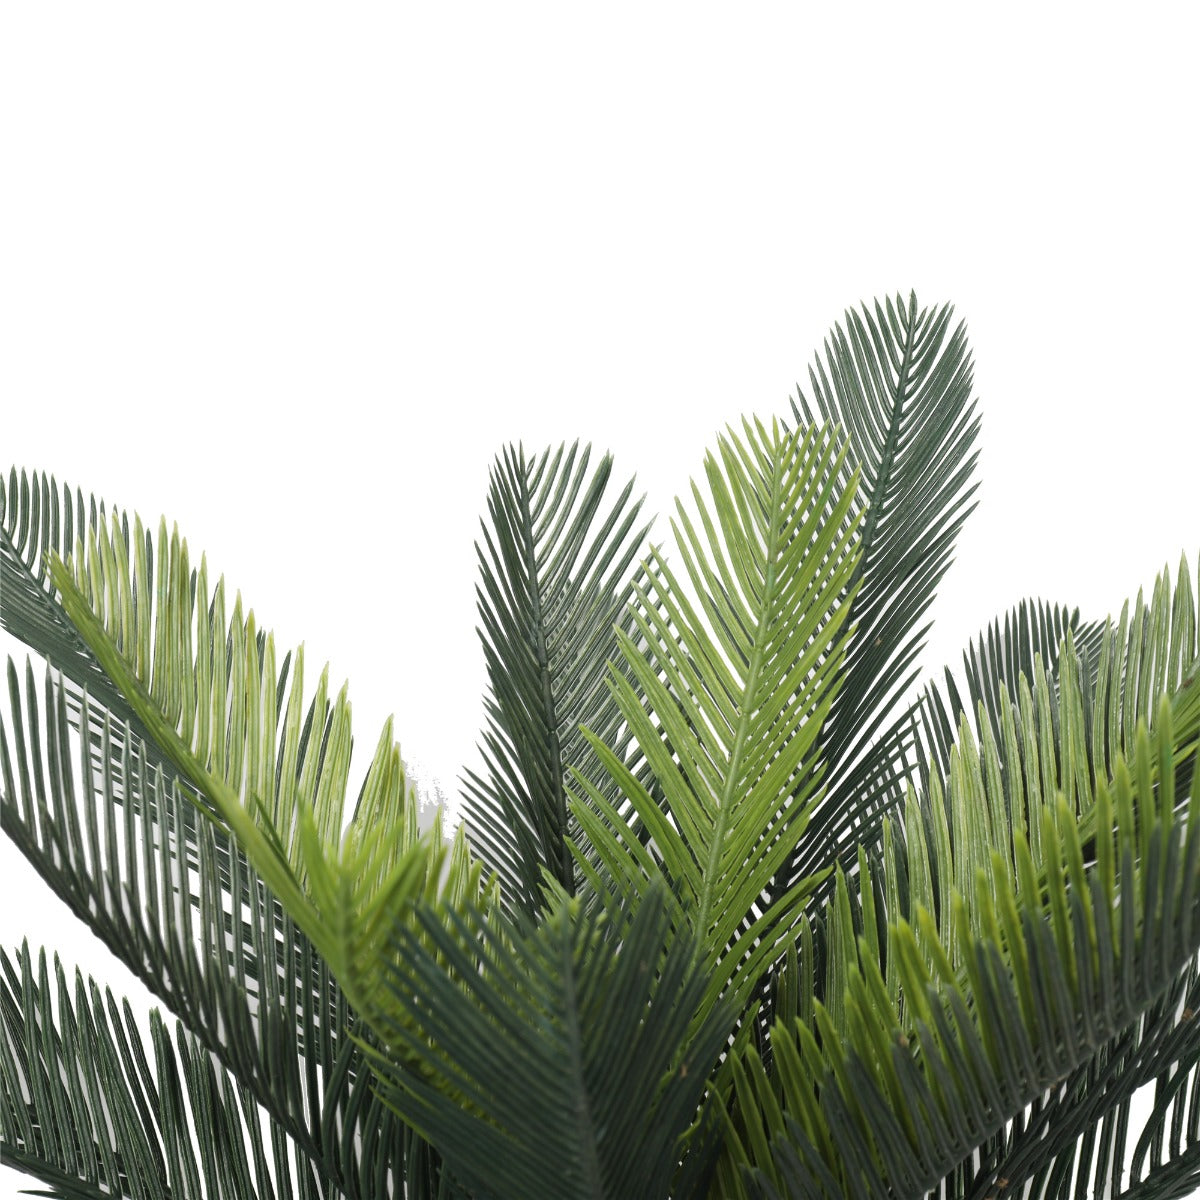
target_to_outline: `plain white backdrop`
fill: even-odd
[[[952,660],[985,622],[1025,597],[1041,595],[1101,617],[1200,544],[1197,229],[1195,19],[1189,6],[1003,5],[690,6],[676,5],[220,5],[6,6],[0,16],[0,465],[42,469],[152,520],[165,513],[278,635],[350,682],[361,756],[392,712],[405,757],[449,792],[475,755],[485,671],[474,628],[474,544],[492,455],[509,439],[535,450],[577,437],[614,452],[619,476],[635,475],[659,514],[686,488],[716,430],[744,413],[781,414],[830,325],[858,301],[915,288],[921,303],[952,302],[970,330],[982,418],[979,502],[938,599],[926,670]],[[0,940],[47,945],[144,1006],[151,1000],[4,844],[0,844]],[[34,1183],[0,1168],[2,1196]]]

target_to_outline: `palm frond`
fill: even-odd
[[[851,444],[845,468],[860,471],[859,498],[866,511],[861,524],[862,553],[855,579],[858,586],[845,630],[854,629],[846,652],[844,682],[822,737],[829,785],[800,841],[780,872],[772,891],[777,896],[798,879],[839,860],[848,866],[858,845],[877,839],[882,816],[900,797],[899,790],[879,787],[891,775],[887,768],[905,763],[911,728],[910,714],[892,715],[896,703],[917,677],[916,663],[929,624],[921,624],[951,559],[957,533],[973,508],[971,476],[977,455],[973,448],[979,425],[971,400],[972,364],[963,325],[950,330],[952,307],[918,310],[915,293],[906,304],[899,298],[845,315],[846,329],[836,325],[826,342],[826,363],[811,367],[812,405],[799,390],[792,410],[799,423],[839,422]]]
[[[453,1174],[481,1196],[525,1200],[532,1196],[607,1196],[651,1200],[667,1195],[685,1149],[683,1141],[734,1019],[731,1007],[702,1005],[707,980],[692,938],[676,936],[662,884],[651,886],[632,914],[628,907],[588,908],[559,890],[541,923],[504,926],[468,906],[441,913],[422,907],[413,926],[399,926],[390,982],[412,1019],[385,1032],[421,1064],[422,1071],[398,1070],[385,1059],[379,1064],[386,1099],[439,1148]]]
[[[375,993],[388,913],[400,902],[420,896],[439,875],[446,855],[440,840],[408,837],[415,825],[404,816],[415,804],[387,722],[348,827],[343,831],[351,743],[349,705],[344,687],[334,703],[319,747],[303,723],[304,653],[298,650],[286,699],[277,696],[273,637],[259,640],[253,614],[244,617],[239,596],[227,623],[223,580],[218,582],[208,603],[207,569],[203,559],[193,583],[186,541],[159,525],[156,577],[140,549],[146,540],[137,518],[128,544],[118,528],[90,530],[87,550],[78,545],[70,566],[54,558],[50,573],[66,611],[104,670],[132,706],[152,740],[201,797],[205,812],[236,837],[252,866],[333,971],[351,1003],[365,1017]],[[451,856],[452,886],[478,890],[479,872],[461,847]],[[323,712],[327,701],[327,673],[321,673],[310,711]]]
[[[53,552],[65,558],[88,530],[107,524],[106,505],[92,496],[85,500],[83,493],[42,474],[31,477],[23,470],[18,477],[15,467],[10,470],[7,483],[0,473],[0,625],[104,704],[118,718],[140,728],[135,713],[108,677],[55,598],[49,574],[49,558]],[[118,523],[127,546],[129,538],[128,516],[114,511],[111,518]]]
[[[886,947],[874,946],[866,914],[876,903],[869,869],[855,881],[863,901],[863,933],[843,927],[830,933],[831,952],[846,956],[843,987],[827,1006],[815,1001],[812,1026],[800,1019],[772,1029],[773,1080],[745,1050],[739,1109],[766,1119],[729,1143],[731,1159],[755,1164],[750,1174],[762,1195],[780,1195],[799,1178],[807,1196],[922,1195],[1033,1102],[1066,1079],[1157,1003],[1200,949],[1200,898],[1196,886],[1200,847],[1200,791],[1193,768],[1200,729],[1195,677],[1170,699],[1161,696],[1152,739],[1144,720],[1139,724],[1131,762],[1118,755],[1111,782],[1099,776],[1092,801],[1077,807],[1061,794],[1025,798],[1031,826],[1041,829],[1039,863],[1022,828],[1003,822],[1004,798],[996,777],[966,769],[971,755],[954,756],[949,804],[931,803],[934,817],[948,808],[959,839],[923,827],[920,803],[910,794],[904,868],[894,839],[883,866],[890,913],[903,910],[893,881],[907,876],[909,919],[886,917]],[[1081,810],[1094,815],[1095,862],[1084,865]],[[1177,814],[1183,779],[1192,781],[1185,815]],[[1036,745],[1037,729],[1025,728],[1024,746]],[[1063,667],[1078,682],[1078,661]],[[837,891],[845,898],[850,888],[842,876]]]
[[[104,500],[58,484],[51,476],[18,474],[11,469],[7,489],[0,478],[0,625],[61,673],[72,727],[79,728],[82,690],[87,689],[92,720],[88,730],[95,772],[102,771],[103,724],[108,717],[108,756],[115,773],[114,796],[124,804],[127,790],[119,774],[125,749],[121,742],[126,725],[133,731],[128,744],[134,775],[143,767],[150,773],[162,772],[168,790],[176,780],[190,795],[198,811],[207,806],[203,798],[150,737],[128,701],[110,679],[61,606],[48,570],[51,554],[67,559],[80,541],[111,524],[123,542],[126,558],[137,556],[148,580],[153,580],[155,559],[154,539],[145,534],[136,550],[131,544],[130,513],[114,508],[110,517]],[[194,870],[198,864],[197,831],[201,816],[185,807],[181,812],[180,855]],[[241,853],[226,832],[218,829],[214,845],[220,886],[227,891],[232,877],[231,856]],[[332,707],[327,700],[321,713],[311,706],[305,719],[304,744],[311,735],[327,740]],[[291,655],[284,657],[276,685],[277,722],[286,693]],[[259,665],[263,662],[266,635],[258,633]],[[132,785],[128,801],[137,813],[138,798]],[[197,574],[192,570],[188,586],[195,592]],[[280,923],[285,919],[277,901],[273,901]],[[240,876],[247,879],[243,854]]]
[[[217,1066],[196,1039],[177,1024],[175,1046],[157,1009],[150,1016],[151,1055],[129,1007],[76,972],[73,989],[57,956],[52,980],[43,950],[35,966],[26,943],[14,961],[0,948],[0,1143],[6,1164],[38,1178],[52,1190],[41,1194],[76,1200],[126,1196],[140,1200],[334,1200],[343,1195],[314,1176],[311,1164],[277,1124],[268,1123],[269,1139],[264,1138],[260,1112],[250,1091]]]
[[[234,854],[232,888],[220,889],[215,870],[218,830],[206,821],[193,831],[198,859],[193,869],[181,857],[183,814],[191,809],[176,783],[168,789],[162,774],[134,768],[128,727],[116,756],[109,745],[110,717],[104,719],[99,771],[82,743],[76,753],[70,741],[65,683],[47,669],[43,704],[38,707],[31,665],[28,669],[23,707],[17,674],[10,659],[9,680],[14,750],[0,726],[0,826],[61,899],[188,1027],[310,1160],[313,1168],[350,1200],[373,1198],[380,1170],[403,1181],[414,1138],[372,1097],[370,1076],[358,1045],[346,1034],[358,1023],[327,965],[290,921],[276,922],[275,906],[258,877]],[[83,727],[91,727],[90,700],[83,696]],[[128,790],[122,804],[116,798],[118,776]]]
[[[570,825],[564,776],[568,766],[578,764],[586,751],[580,729],[597,723],[608,696],[604,685],[607,663],[618,654],[613,627],[629,598],[626,576],[649,527],[635,528],[642,499],[631,501],[633,481],[626,485],[605,513],[604,500],[611,479],[612,461],[606,454],[589,478],[590,446],[580,451],[577,443],[528,461],[521,447],[508,447],[491,471],[488,505],[492,525],[483,524],[483,544],[477,544],[481,581],[477,589],[480,630],[489,678],[488,725],[482,742],[487,776],[468,772],[464,782],[464,815],[474,853],[499,876],[506,903],[532,914],[542,907],[543,870],[573,893],[577,872],[568,846]]]
[[[619,635],[628,675],[614,671],[610,687],[658,787],[652,793],[621,758],[592,738],[596,753],[629,807],[622,810],[577,774],[577,817],[608,877],[591,879],[595,892],[637,897],[647,879],[665,878],[679,907],[679,925],[693,930],[712,969],[709,1002],[724,992],[743,1001],[792,924],[811,879],[764,912],[762,894],[806,825],[820,782],[815,744],[838,684],[842,638],[856,557],[851,509],[854,484],[839,484],[845,449],[826,429],[792,433],[746,421],[743,438],[731,431],[705,463],[711,502],[693,484],[698,526],[679,503],[676,535],[696,604],[657,552],[632,612],[637,636]],[[645,843],[633,815],[650,836]]]
[[[1157,577],[1148,603],[1140,590],[1134,602],[1125,602],[1119,619],[1079,626],[1064,618],[1062,611],[1044,608],[1039,616],[1023,619],[1024,605],[1013,613],[1002,636],[997,622],[963,655],[970,708],[947,668],[945,696],[933,682],[922,693],[917,748],[926,795],[935,776],[944,795],[957,728],[983,751],[990,744],[996,748],[987,762],[981,757],[978,770],[996,771],[1007,797],[1022,790],[1020,776],[1030,776],[1029,763],[1035,761],[1041,790],[1062,789],[1070,798],[1088,794],[1087,781],[1097,775],[1110,775],[1118,754],[1131,755],[1138,722],[1144,719],[1153,727],[1158,696],[1177,692],[1200,649],[1200,596],[1184,556],[1173,584],[1168,566]],[[1040,731],[1036,745],[1018,747],[1007,727],[1019,732],[1026,710]],[[1075,665],[1062,680],[1062,656],[1069,654]],[[1061,630],[1066,635],[1061,645],[1053,640]]]

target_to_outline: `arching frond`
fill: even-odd
[[[23,707],[19,682],[10,659],[9,681],[14,749],[0,727],[0,826],[59,897],[183,1022],[311,1162],[309,1166],[350,1200],[372,1200],[381,1172],[403,1182],[415,1139],[372,1095],[370,1076],[358,1045],[347,1034],[357,1021],[328,967],[290,921],[277,922],[271,897],[238,855],[232,856],[233,887],[225,892],[217,886],[215,843],[220,831],[205,821],[194,832],[198,858],[193,869],[181,857],[183,814],[190,808],[177,783],[168,789],[162,775],[134,769],[127,729],[117,757],[107,744],[111,718],[105,719],[99,771],[82,745],[75,751],[70,743],[65,684],[48,671],[42,705],[37,705],[32,668],[28,667]],[[115,798],[118,777],[129,790],[120,805]],[[84,727],[91,723],[87,695],[83,696]],[[229,904],[234,895],[249,897],[245,903]]]
[[[763,891],[803,831],[820,786],[816,742],[838,684],[843,630],[857,557],[852,522],[853,482],[839,483],[845,447],[826,429],[792,433],[746,421],[741,438],[731,430],[705,464],[710,500],[694,484],[695,521],[679,503],[675,528],[694,601],[658,553],[632,612],[638,638],[621,634],[621,648],[630,677],[615,671],[610,687],[662,794],[654,795],[621,759],[592,738],[598,757],[630,807],[622,812],[596,788],[577,776],[579,821],[612,883],[594,877],[596,892],[637,896],[646,878],[665,877],[680,908],[679,925],[693,930],[713,971],[709,1001],[727,991],[742,1002],[791,926],[812,880],[805,880],[766,912],[761,907]],[[632,813],[651,835],[645,846],[629,824]]]
[[[50,554],[68,557],[77,541],[109,520],[105,504],[43,474],[30,475],[11,469],[6,482],[0,473],[0,626],[87,690],[120,720],[131,722],[140,730],[135,713],[104,671],[55,598],[53,584],[49,577]],[[129,520],[125,512],[112,512],[112,519],[119,525],[126,545],[129,540]]]
[[[483,524],[483,545],[477,544],[481,581],[477,589],[480,630],[490,683],[483,747],[487,776],[468,773],[464,782],[464,812],[473,851],[499,876],[506,902],[532,914],[542,907],[543,870],[569,891],[575,891],[576,871],[568,845],[570,824],[564,776],[568,767],[579,764],[586,752],[580,728],[598,724],[608,699],[605,683],[607,663],[618,655],[613,627],[629,598],[627,575],[649,527],[636,527],[642,500],[631,500],[633,483],[629,482],[604,512],[613,461],[606,454],[589,478],[590,446],[580,451],[577,443],[528,461],[521,447],[508,447],[491,471],[488,504],[491,522]]]
[[[1080,658],[1088,665],[1080,682],[1089,698],[1094,691],[1099,665],[1099,654],[1105,626],[1101,621],[1082,625],[1078,609],[1071,611],[1039,601],[1024,601],[985,629],[964,649],[962,675],[957,677],[948,665],[944,670],[942,687],[935,678],[924,687],[919,704],[917,747],[922,782],[927,788],[931,766],[945,776],[949,768],[949,757],[963,713],[967,714],[978,737],[976,717],[985,713],[994,739],[1001,739],[1000,715],[1004,705],[1019,704],[1019,677],[1033,682],[1042,670],[1052,683],[1056,678],[1060,647],[1069,632]]]
[[[884,889],[893,912],[904,908],[895,891],[897,877],[907,875],[909,918],[886,918],[886,948],[872,943],[877,916],[870,870],[859,875],[863,933],[847,928],[849,884],[839,881],[842,928],[830,931],[830,953],[845,957],[844,988],[815,1005],[812,1026],[800,1019],[772,1029],[773,1081],[744,1050],[740,1109],[766,1119],[729,1144],[731,1157],[755,1164],[750,1176],[763,1196],[802,1194],[838,1196],[921,1195],[1047,1091],[1087,1064],[1114,1038],[1156,1004],[1174,979],[1187,972],[1200,944],[1200,895],[1196,889],[1200,844],[1200,791],[1193,768],[1200,732],[1195,677],[1159,704],[1153,739],[1142,721],[1129,765],[1118,755],[1111,782],[1098,778],[1093,801],[1082,805],[1097,829],[1095,863],[1084,865],[1082,820],[1063,794],[1028,797],[1030,826],[1041,829],[1037,855],[1024,831],[1003,821],[996,781],[967,769],[952,770],[948,808],[958,839],[923,828],[915,796],[910,801],[904,862],[895,849],[884,860]],[[1024,745],[1034,745],[1037,730],[1025,729]],[[1190,796],[1178,788],[1190,779]]]
[[[126,790],[118,774],[125,749],[121,741],[126,725],[133,731],[128,746],[134,772],[144,767],[148,773],[162,772],[168,790],[175,780],[190,794],[198,811],[207,803],[148,734],[127,698],[115,686],[60,604],[48,570],[51,554],[65,559],[95,531],[118,530],[127,559],[137,556],[148,579],[153,577],[155,554],[154,539],[142,530],[142,542],[136,550],[131,543],[131,515],[122,509],[109,512],[105,502],[45,476],[11,470],[7,487],[0,476],[0,624],[61,673],[71,725],[79,728],[82,688],[88,691],[92,721],[89,731],[95,772],[103,771],[102,742],[104,720],[108,718],[109,763],[118,773],[113,796],[124,804]],[[181,811],[180,855],[194,870],[198,862],[197,830],[202,817],[185,806]],[[226,832],[219,829],[213,845],[221,889],[228,891],[232,872],[229,856],[241,853]],[[322,712],[311,705],[305,719],[306,737],[327,738],[332,708],[327,698]],[[277,724],[281,719],[291,662],[289,654],[282,660],[275,686]],[[258,633],[259,664],[262,668],[265,634]],[[129,801],[137,812],[138,799],[132,788]],[[188,585],[194,593],[197,580],[193,569]],[[283,921],[282,909],[275,900],[278,921]]]
[[[1185,973],[1177,977],[1160,999],[1084,1064],[1040,1097],[1006,1129],[982,1146],[978,1158],[963,1164],[945,1181],[952,1195],[981,1200],[994,1190],[994,1180],[1005,1179],[1013,1191],[1026,1190],[1032,1200],[1074,1200],[1088,1195],[1095,1200],[1114,1200],[1128,1196],[1163,1198],[1188,1195],[1200,1178],[1194,1113],[1197,1093],[1196,1063],[1200,1055],[1200,1036],[1193,1018],[1200,998],[1195,958]],[[1134,1102],[1135,1093],[1148,1086],[1153,1092],[1148,1107],[1144,1095]]]
[[[71,1200],[101,1200],[113,1196],[152,1200],[336,1200],[344,1195],[314,1175],[312,1164],[272,1122],[264,1139],[260,1112],[250,1091],[214,1064],[205,1049],[178,1024],[175,1045],[157,1009],[151,1012],[149,1055],[127,1000],[119,1006],[111,993],[76,972],[73,988],[57,956],[51,978],[44,950],[35,964],[25,944],[14,961],[0,948],[0,1134],[5,1164],[34,1176],[52,1190],[40,1194]]]
[[[365,1015],[376,997],[388,915],[396,904],[419,897],[440,874],[445,853],[439,840],[405,838],[405,810],[415,804],[387,723],[349,823],[344,833],[350,746],[350,709],[344,688],[334,702],[322,744],[310,740],[303,719],[303,652],[298,651],[286,700],[276,697],[273,638],[259,640],[253,614],[243,617],[240,596],[227,622],[223,581],[218,582],[208,603],[207,568],[202,560],[193,585],[186,542],[159,526],[156,574],[140,549],[146,541],[137,518],[128,544],[117,528],[90,530],[87,550],[78,545],[70,566],[55,559],[50,571],[68,615],[105,671],[129,701],[153,741],[201,796],[207,812],[236,837],[252,866],[333,971],[354,1007]],[[461,851],[454,859],[456,888],[473,886],[462,872],[480,874]],[[323,672],[310,711],[324,712],[328,683]]]

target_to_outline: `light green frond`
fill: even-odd
[[[162,772],[168,789],[176,779],[200,809],[206,803],[149,736],[136,713],[79,634],[59,602],[48,568],[52,553],[66,559],[91,531],[119,528],[126,560],[136,552],[131,544],[130,515],[122,509],[109,512],[104,501],[57,483],[47,475],[19,475],[12,469],[7,488],[0,477],[0,624],[61,673],[71,725],[79,729],[82,688],[88,691],[92,721],[89,734],[95,772],[103,770],[102,745],[104,721],[109,718],[108,747],[110,766],[116,773],[114,796],[123,803],[127,788],[120,775],[123,729],[129,724],[133,733],[128,748],[134,771]],[[180,855],[194,869],[198,861],[197,836],[200,815],[183,808]],[[229,837],[219,833],[214,843],[221,889],[229,891],[231,875],[230,855],[240,853]],[[310,706],[305,722],[305,740],[315,730],[318,738],[327,727],[331,711],[328,700],[320,713]],[[139,553],[147,576],[152,576],[155,559],[153,539],[143,531]],[[278,719],[291,665],[290,654],[281,662],[275,690]],[[260,665],[266,637],[258,633]],[[197,578],[193,569],[189,586],[194,590]],[[136,794],[130,799],[137,811]]]
[[[932,765],[944,777],[949,769],[949,757],[963,713],[967,714],[977,737],[980,732],[974,719],[985,713],[994,739],[1002,738],[1001,717],[1005,707],[1019,703],[1019,678],[1034,681],[1041,669],[1056,688],[1060,647],[1070,633],[1078,657],[1086,665],[1080,682],[1089,697],[1095,690],[1101,645],[1106,626],[1103,622],[1081,623],[1078,609],[1071,611],[1039,601],[1024,601],[973,638],[963,653],[963,674],[958,679],[948,666],[944,672],[944,692],[934,679],[923,690],[919,705],[917,746],[920,779],[927,788]]]
[[[354,1007],[366,1014],[375,995],[390,911],[399,903],[422,896],[439,878],[445,852],[439,838],[416,838],[415,799],[406,784],[398,750],[386,725],[363,786],[362,797],[344,832],[350,747],[350,709],[344,688],[332,705],[322,741],[309,736],[302,718],[304,655],[298,651],[286,700],[277,697],[273,638],[259,639],[253,614],[244,617],[239,596],[227,621],[223,580],[209,593],[203,560],[193,585],[186,542],[159,526],[156,572],[142,550],[146,540],[136,519],[129,544],[117,528],[90,530],[87,549],[78,545],[70,566],[56,559],[50,571],[66,611],[103,668],[126,697],[156,745],[193,786],[217,821],[234,835],[250,863],[331,968]],[[322,673],[311,710],[324,712],[328,683]]]
[[[972,708],[966,712],[951,673],[946,671],[946,699],[934,684],[927,687],[922,699],[921,772],[928,796],[935,781],[945,795],[955,744],[963,752],[969,746],[978,763],[971,769],[983,772],[993,804],[1002,803],[1016,826],[1025,830],[1036,857],[1041,832],[1024,811],[1028,802],[1061,790],[1076,807],[1090,832],[1087,805],[1092,777],[1110,774],[1118,753],[1129,757],[1138,721],[1154,722],[1157,697],[1178,690],[1190,663],[1200,653],[1198,595],[1184,557],[1174,584],[1168,567],[1157,577],[1149,604],[1140,591],[1134,604],[1125,603],[1120,619],[1080,627],[1063,622],[1064,639],[1049,655],[1042,652],[1058,630],[1047,609],[1026,633],[1001,640],[997,623],[987,635],[988,652],[972,644],[964,658]],[[1038,731],[1026,741],[1021,732],[1027,727]]]
[[[464,816],[473,850],[499,877],[506,903],[533,913],[542,907],[543,870],[573,893],[576,883],[574,860],[567,846],[572,833],[564,777],[567,767],[579,764],[587,752],[580,728],[600,724],[608,699],[605,683],[607,663],[618,654],[613,628],[628,599],[628,572],[649,528],[636,526],[642,499],[632,500],[632,480],[604,512],[613,463],[606,454],[589,478],[590,446],[580,451],[577,443],[528,461],[520,447],[508,447],[491,471],[488,502],[491,524],[483,524],[483,545],[477,544],[481,580],[477,590],[480,630],[489,677],[488,724],[482,741],[487,776],[468,773],[464,782]]]
[[[35,964],[25,944],[14,962],[0,949],[0,1145],[5,1163],[37,1178],[51,1190],[41,1194],[72,1200],[99,1200],[117,1195],[146,1200],[332,1200],[343,1195],[328,1188],[278,1125],[268,1122],[268,1137],[264,1137],[259,1110],[250,1091],[214,1065],[205,1049],[178,1024],[175,1046],[157,1010],[152,1011],[150,1054],[129,1007],[76,972],[73,989],[56,956],[52,978],[43,951]]]
[[[397,926],[397,953],[389,970],[389,984],[404,1000],[413,1019],[384,1032],[422,1066],[420,1070],[399,1070],[385,1059],[379,1064],[386,1100],[440,1149],[450,1170],[479,1196],[516,1200],[545,1195],[650,1200],[690,1194],[671,1186],[687,1150],[683,1141],[733,1021],[733,1009],[703,1004],[707,981],[690,937],[675,936],[663,887],[652,885],[632,915],[627,908],[588,909],[559,890],[541,922],[517,928],[465,906],[446,913],[422,907],[412,927]]]
[[[743,1000],[795,920],[809,879],[767,912],[758,907],[764,890],[803,830],[819,788],[817,739],[837,686],[844,623],[856,557],[851,509],[854,489],[838,483],[845,450],[826,429],[792,433],[746,421],[741,438],[731,430],[705,464],[710,500],[693,484],[694,520],[680,503],[675,529],[692,596],[657,553],[632,611],[636,636],[620,636],[628,676],[615,672],[610,687],[661,794],[653,794],[623,761],[592,738],[597,754],[629,808],[623,811],[579,777],[577,816],[612,883],[593,877],[593,886],[636,897],[645,878],[666,877],[686,927],[692,929],[713,969],[712,998],[726,990]],[[646,844],[629,821],[633,814],[650,837]]]
[[[1092,704],[1091,739],[1095,755],[1103,763],[1121,751],[1129,755],[1139,719],[1154,721],[1156,698],[1165,692],[1175,692],[1200,652],[1200,555],[1197,561],[1197,575],[1191,573],[1186,556],[1182,556],[1173,585],[1169,566],[1162,569],[1147,601],[1141,589],[1132,604],[1126,602],[1117,621],[1108,623],[1108,633],[1100,647],[1096,691]]]

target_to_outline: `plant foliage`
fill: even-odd
[[[511,446],[495,462],[479,546],[478,627],[489,680],[481,768],[463,779],[466,820],[450,840],[418,826],[418,799],[387,723],[362,780],[352,787],[349,696],[274,640],[177,533],[15,468],[0,485],[0,626],[29,650],[24,667],[10,660],[0,742],[0,827],[50,887],[163,1003],[147,1016],[27,946],[0,954],[0,1154],[54,1197],[534,1199],[801,1198],[1186,1197],[1200,1182],[1200,612],[1187,559],[1106,621],[1031,599],[996,617],[966,649],[962,666],[912,691],[931,604],[973,502],[977,428],[969,347],[949,308],[921,309],[913,295],[847,313],[784,419],[746,419],[722,433],[671,521],[673,549],[650,544],[632,482],[614,489],[612,460],[575,445],[532,456]]]

